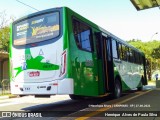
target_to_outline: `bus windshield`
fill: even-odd
[[[44,14],[41,15],[32,17],[28,19],[25,19],[19,22],[16,22],[13,26],[13,32],[14,30],[13,36],[14,40],[13,44],[18,46],[19,45],[24,45],[26,44],[38,42],[46,40],[52,39],[59,36],[60,32],[59,12],[54,12],[50,13]]]

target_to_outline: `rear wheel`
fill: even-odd
[[[142,76],[140,83],[140,87],[137,87],[138,92],[139,91],[142,91],[143,90],[143,86],[142,81],[143,81],[143,77]]]
[[[142,91],[143,90],[143,86],[139,87],[137,87],[138,92],[139,91]]]
[[[71,95],[69,95],[72,100],[81,100],[85,98],[82,96],[70,94]]]
[[[120,83],[119,79],[116,79],[115,82],[115,88],[113,93],[113,97],[116,98],[117,98],[121,97],[122,91],[121,87],[121,83]]]

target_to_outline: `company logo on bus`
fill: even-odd
[[[36,77],[40,76],[40,72],[38,71],[33,71],[28,73],[29,75],[29,77]]]

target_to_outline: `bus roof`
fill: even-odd
[[[141,53],[144,54],[143,52],[133,46],[129,44],[125,41],[121,39],[113,34],[104,29],[100,27],[100,30],[105,33],[109,36],[114,38],[115,39],[119,42],[125,45],[126,46],[130,47],[130,48],[135,50],[136,51]]]
[[[133,46],[129,44],[125,41],[116,36],[110,32],[104,29],[91,21],[84,17],[74,11],[67,7],[63,7],[70,10],[78,15],[84,19],[85,22],[86,20],[88,24],[93,27],[100,30],[100,31],[108,36],[112,37],[121,43],[125,45],[138,52],[144,55],[144,53],[138,49]]]
[[[16,21],[13,22],[13,24],[14,24],[25,19],[35,16],[49,12],[55,10],[60,10],[65,9],[69,10],[73,12],[80,17],[83,18],[84,21],[87,21],[87,25],[88,24],[93,27],[99,30],[103,33],[107,35],[108,36],[112,37],[121,43],[122,43],[127,46],[144,55],[144,53],[136,48],[129,44],[125,41],[119,38],[110,32],[104,29],[91,21],[79,14],[67,7],[55,7],[57,8],[52,8],[36,12],[28,15],[16,20]]]
[[[13,24],[14,24],[25,19],[27,19],[31,17],[35,16],[49,12],[53,11],[54,10],[61,10],[66,7],[55,7],[57,8],[52,8],[40,11],[27,15],[20,18],[14,21]]]

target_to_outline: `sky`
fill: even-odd
[[[43,10],[56,7],[60,7],[65,6],[70,8],[76,12],[110,32],[120,38],[124,40],[128,40],[137,39],[144,41],[156,40],[160,40],[160,10],[158,7],[140,11],[137,11],[130,1],[131,0],[18,0],[37,9],[40,11]],[[32,13],[37,12],[37,11],[20,3],[15,0],[1,0],[0,3],[0,12],[5,11],[7,15],[7,17],[13,16],[17,19]],[[157,33],[159,34],[154,34]]]

